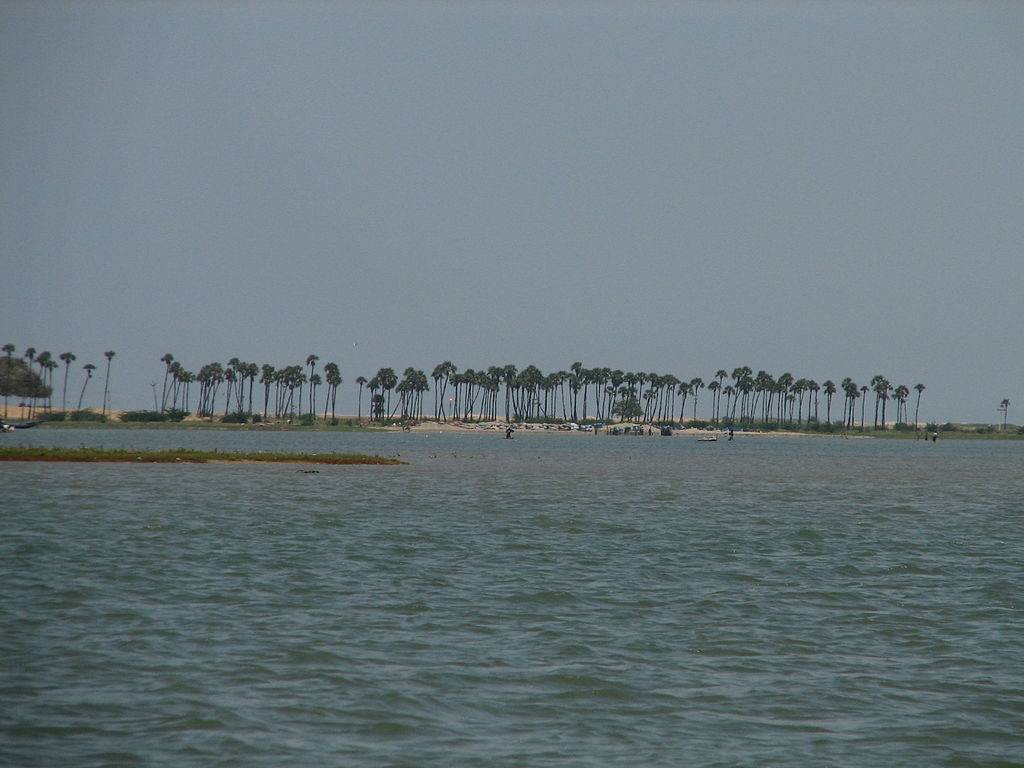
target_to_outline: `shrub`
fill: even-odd
[[[164,414],[166,421],[175,422],[179,422],[185,419],[190,414],[187,411],[178,409],[167,409]]]
[[[148,410],[139,410],[135,411],[126,411],[121,414],[120,419],[123,422],[161,422],[166,421],[165,414],[158,411]]]
[[[247,415],[239,411],[234,413],[230,413],[224,416],[220,419],[221,423],[232,424],[244,424],[248,422]]]
[[[35,417],[37,421],[43,422],[64,421],[67,417],[67,413],[64,411],[56,411],[52,412],[46,412],[40,413]]]
[[[329,422],[331,426],[338,426],[340,421],[336,418],[332,418]]]
[[[263,421],[262,414],[256,413],[251,415],[251,419],[252,423],[260,423]]]
[[[312,426],[314,423],[314,416],[310,414],[305,414],[299,422],[301,426]]]
[[[104,415],[87,410],[77,410],[71,412],[69,416],[71,421],[103,422],[107,420]]]

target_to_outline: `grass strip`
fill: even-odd
[[[320,454],[294,453],[205,451],[186,449],[160,450],[139,450],[123,449],[34,447],[13,446],[0,448],[0,461],[76,462],[188,463],[229,462],[250,463],[254,462],[353,465],[396,465],[406,463],[397,459],[372,455],[324,453]]]

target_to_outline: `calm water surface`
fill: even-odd
[[[404,467],[323,467],[314,475],[289,465],[0,465],[0,765],[189,765],[485,766],[732,765],[948,766],[1024,765],[1024,443],[755,438],[706,445],[683,439],[542,435],[334,434],[39,429],[2,438],[8,443],[324,451],[359,450],[408,459]]]

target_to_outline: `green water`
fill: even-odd
[[[314,475],[287,465],[0,465],[0,765],[98,765],[577,766],[636,765],[1016,765],[1024,762],[1024,443],[875,441],[826,438],[747,438],[707,445],[685,438],[462,435],[32,431],[14,437],[35,444],[356,451],[402,456],[404,467],[323,467]]]

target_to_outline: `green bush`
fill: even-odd
[[[220,419],[221,423],[232,424],[244,424],[248,422],[247,415],[239,411],[234,413],[231,413],[224,416]]]
[[[309,414],[305,414],[301,419],[299,423],[302,426],[313,426],[315,420],[313,415]]]
[[[36,415],[36,420],[42,422],[47,422],[64,421],[67,417],[67,412],[63,411],[55,411],[51,412],[44,412]]]
[[[106,418],[104,415],[86,410],[78,410],[70,412],[69,419],[72,421],[95,422],[105,422]]]
[[[121,414],[120,419],[123,422],[160,422],[167,421],[165,414],[158,411],[148,410],[139,410],[135,411],[126,411]]]

